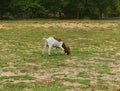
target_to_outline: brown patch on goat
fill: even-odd
[[[65,45],[65,43],[63,42],[62,47],[64,48],[64,52],[68,55],[70,54],[70,47]],[[61,39],[54,37],[53,36],[54,39],[60,42],[62,41]]]

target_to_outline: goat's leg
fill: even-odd
[[[54,52],[57,56],[58,54],[58,49],[60,48],[55,47]]]
[[[62,50],[61,54],[62,53],[63,55],[64,51],[64,48],[62,46],[63,42],[61,40],[61,45],[60,43],[59,48],[63,49]]]
[[[47,48],[47,44],[46,41],[44,47],[42,51],[42,55],[44,55],[45,49]]]
[[[64,54],[64,49],[61,45],[60,47],[62,50],[62,52],[60,53]]]
[[[49,46],[48,51],[48,55],[50,55],[50,53],[52,46]]]

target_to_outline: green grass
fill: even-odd
[[[120,65],[120,30],[120,21],[114,20],[63,20],[40,19],[36,20],[20,20],[0,21],[0,91],[39,91],[67,91],[71,90],[80,91],[96,91],[100,90],[105,91],[117,91],[120,86],[120,77],[119,79],[120,71],[119,73]],[[44,56],[41,55],[41,51],[44,45],[43,37],[47,37],[51,36],[55,36],[61,38],[66,44],[70,46],[71,50],[71,55],[55,55],[54,50],[53,48],[51,52],[51,56],[48,56],[47,51]],[[53,25],[47,28],[40,26],[46,24],[50,24]],[[78,27],[74,25],[80,24]],[[61,50],[58,50],[60,54]],[[68,82],[70,84],[64,84]]]
[[[79,72],[78,77],[88,78],[89,76],[89,74],[85,72]]]
[[[38,84],[40,85],[36,84],[34,85],[33,90],[34,91],[64,91],[67,87],[61,85],[60,83],[56,82],[55,83],[45,84],[40,84],[42,85]]]
[[[1,91],[20,91],[26,88],[27,87],[29,86],[25,83],[23,82],[22,82],[15,84],[13,84],[9,82],[5,84],[4,83],[3,89],[2,87]]]

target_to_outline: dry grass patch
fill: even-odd
[[[0,24],[0,29],[12,29],[12,27],[7,24]]]
[[[113,23],[92,23],[94,24],[86,23],[52,23],[48,24],[50,23],[46,23],[44,24],[33,24],[30,26],[37,27],[42,27],[47,28],[52,27],[56,27],[69,28],[84,28],[82,29],[87,28],[106,28],[119,26],[117,24]]]
[[[20,29],[21,27],[24,28],[32,27],[39,28],[51,28],[49,27],[58,28],[56,27],[65,28],[78,28],[82,29],[89,28],[107,28],[112,27],[116,27],[119,25],[116,23],[91,23],[93,24],[89,23],[48,23],[40,24],[38,23],[34,24],[30,23],[32,24],[27,25],[29,24],[23,24],[22,25],[20,24],[15,25],[17,24],[14,25],[12,24],[13,25],[3,24],[0,25],[0,29],[8,29],[15,28],[15,27]]]

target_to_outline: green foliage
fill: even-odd
[[[1,0],[0,3],[1,3],[0,8],[0,19],[9,18],[42,18],[56,17],[63,18],[73,18],[77,19],[86,17],[95,18],[99,18],[113,16],[120,16],[120,0],[106,0],[102,1],[94,0]]]
[[[12,0],[10,7],[11,7],[11,11],[13,15],[16,14],[16,17],[23,17],[28,18],[26,17],[30,18],[34,18],[40,16],[38,17],[42,17],[46,11],[45,10],[44,8],[38,0],[33,0],[35,1],[31,0],[18,0],[20,1],[16,0]]]

